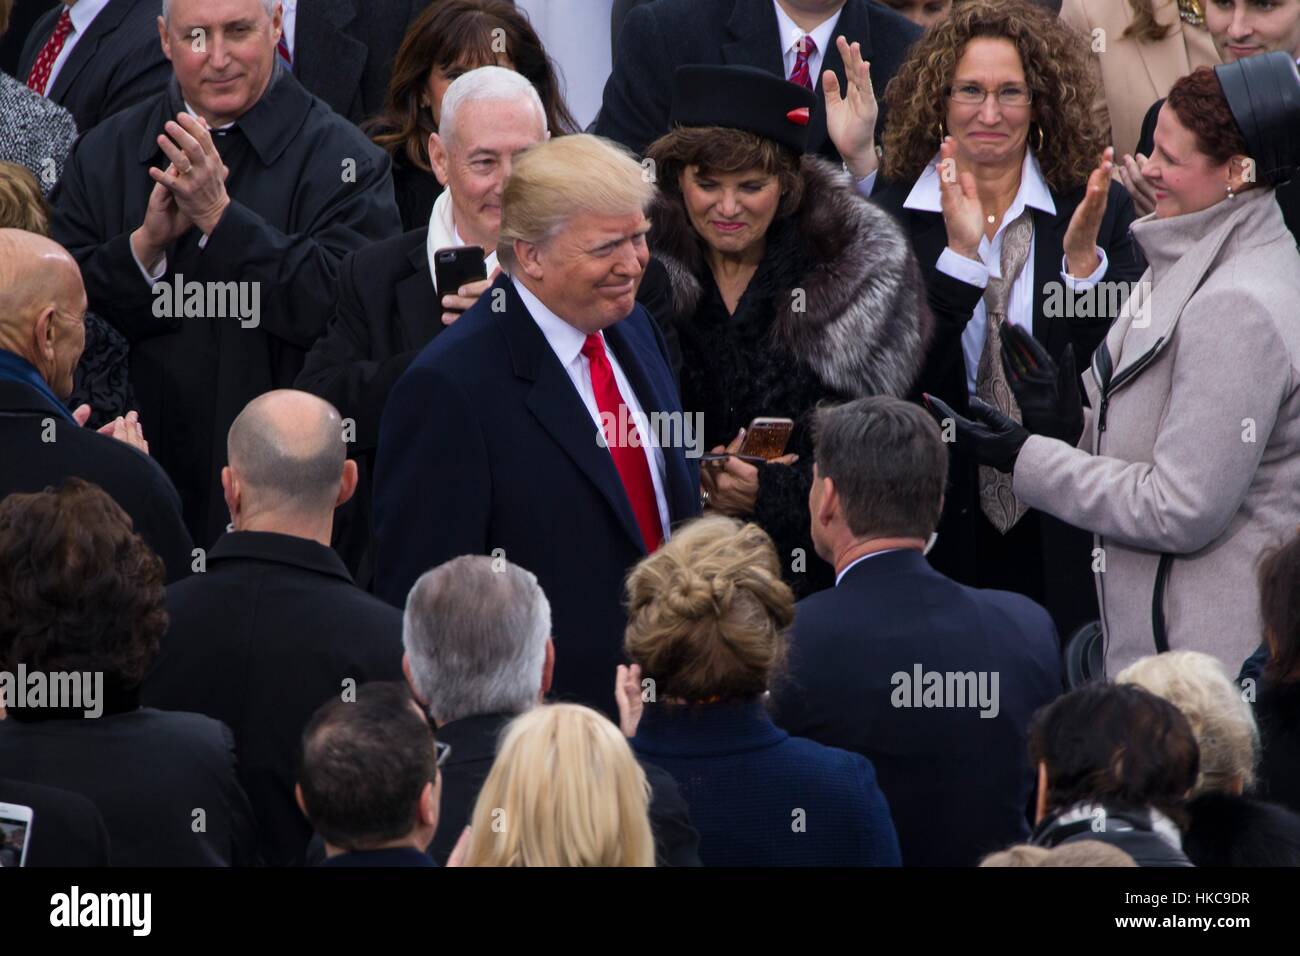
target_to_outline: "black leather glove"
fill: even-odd
[[[975,420],[961,416],[939,399],[928,394],[922,396],[930,413],[943,429],[948,419],[954,423],[957,443],[964,453],[980,464],[991,466],[1005,473],[1012,472],[1021,448],[1031,433],[1011,418],[975,397],[970,398],[970,407]]]
[[[1007,324],[1003,327],[1001,340],[1002,360],[1007,380],[1020,408],[1024,426],[1031,432],[1076,445],[1085,426],[1082,400],[1072,344],[1066,346],[1059,369],[1050,355],[1031,333],[1019,327]]]

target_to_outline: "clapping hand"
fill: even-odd
[[[629,666],[619,664],[616,670],[615,697],[619,715],[619,726],[624,736],[628,738],[634,737],[644,708],[641,683],[641,667],[635,663]]]
[[[1020,408],[1024,426],[1031,432],[1058,439],[1072,445],[1076,444],[1083,430],[1084,415],[1076,368],[1073,345],[1066,345],[1059,368],[1048,352],[1031,334],[1020,327],[1008,324],[1003,326],[1001,339],[1002,361],[1008,383]]]
[[[149,454],[149,446],[144,437],[143,428],[136,411],[132,410],[126,416],[118,417],[97,429],[98,433],[121,441],[136,448],[145,454]],[[92,407],[88,404],[82,404],[71,413],[79,426],[84,428],[92,413]]]
[[[1097,242],[1101,223],[1105,213],[1111,179],[1114,151],[1113,147],[1106,147],[1098,164],[1089,175],[1084,199],[1074,210],[1063,240],[1063,247],[1070,276],[1080,279],[1086,278],[1096,271],[1101,261],[1097,252]]]
[[[837,75],[832,70],[824,70],[822,80],[826,107],[827,133],[852,175],[859,180],[873,173],[879,164],[875,148],[875,128],[879,111],[870,75],[870,64],[863,59],[859,42],[849,43],[844,36],[838,36],[836,43],[845,67],[847,88],[842,95]]]
[[[1119,177],[1129,193],[1139,218],[1154,212],[1156,203],[1155,188],[1142,173],[1148,158],[1140,152],[1135,155],[1124,154],[1122,165],[1118,167]]]
[[[206,234],[211,235],[230,202],[224,183],[228,172],[216,148],[206,123],[186,113],[179,113],[176,120],[165,123],[165,134],[157,136],[157,143],[172,164],[166,172],[150,166],[149,173],[155,181],[170,190],[180,211]]]
[[[970,407],[973,418],[967,418],[958,414],[949,406],[938,398],[928,394],[922,394],[926,407],[943,429],[949,420],[955,426],[957,446],[979,464],[991,466],[1005,473],[1012,472],[1021,448],[1030,435],[1029,431],[1009,417],[976,397],[970,398]]]
[[[961,256],[978,262],[980,244],[985,232],[985,218],[981,207],[973,174],[968,171],[959,171],[956,159],[956,144],[951,136],[946,136],[940,147],[940,159],[937,165],[942,212],[948,239],[948,247]]]

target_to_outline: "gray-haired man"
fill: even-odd
[[[423,574],[407,597],[402,635],[406,652],[402,665],[416,698],[425,705],[438,727],[438,739],[452,748],[443,770],[440,824],[429,853],[444,865],[472,813],[477,796],[492,765],[501,728],[513,718],[538,703],[549,690],[557,650],[551,638],[551,606],[533,574],[501,558],[461,556]],[[671,776],[658,767],[641,762],[651,788],[650,819],[655,838],[657,862],[662,866],[699,866],[698,835],[690,826],[687,809]]]

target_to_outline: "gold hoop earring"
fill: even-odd
[[[941,145],[946,138],[947,134],[942,120],[937,125],[939,136],[939,141]]]
[[[1036,151],[1041,153],[1044,143],[1044,132],[1041,124],[1035,124],[1037,127],[1037,144]]]

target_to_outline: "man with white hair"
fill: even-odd
[[[535,576],[509,561],[482,556],[461,556],[421,575],[406,600],[403,629],[403,668],[414,695],[436,723],[438,740],[452,748],[442,770],[441,823],[428,851],[440,865],[445,864],[471,815],[481,788],[491,768],[502,729],[511,719],[537,705],[550,689],[557,653],[551,637],[551,607]],[[660,768],[643,762],[651,793],[649,812],[659,866],[699,866],[698,835],[690,825],[688,808],[670,774]]]
[[[638,163],[623,150],[594,136],[577,135],[556,138],[520,154],[504,189],[498,253],[506,270],[465,314],[429,344],[398,381],[383,413],[376,464],[376,593],[399,607],[422,572],[460,554],[502,555],[536,574],[553,607],[556,636],[566,651],[554,675],[557,694],[614,713],[609,677],[623,658],[622,579],[628,569],[667,538],[674,523],[699,513],[699,464],[685,455],[685,427],[672,427],[673,439],[661,440],[663,425],[685,425],[662,335],[635,297],[648,256],[646,210],[655,190]]]
[[[428,138],[431,161],[439,181],[446,187],[435,202],[428,226],[363,248],[347,258],[341,268],[339,297],[329,327],[310,352],[295,385],[329,400],[356,424],[352,451],[361,461],[361,479],[352,506],[340,514],[335,545],[359,581],[366,585],[372,575],[371,481],[381,413],[393,385],[427,343],[474,302],[498,275],[496,248],[501,219],[501,196],[516,154],[549,137],[544,109],[535,87],[521,74],[494,65],[467,72],[450,84],[443,98],[440,128]],[[484,252],[486,279],[454,289],[437,290],[433,256],[442,249],[476,245]]]
[[[218,480],[226,431],[244,406],[260,393],[291,385],[333,306],[340,262],[346,253],[400,231],[388,157],[352,125],[302,88],[276,52],[282,26],[279,0],[165,0],[156,28],[176,80],[165,91],[113,116],[80,139],[55,196],[52,233],[80,263],[91,308],[131,340],[130,379],[150,432],[151,450],[174,480],[182,497],[186,522],[198,544],[208,546],[228,522]]]
[[[251,401],[228,430],[229,464],[220,474],[234,527],[208,551],[201,571],[167,592],[170,627],[152,672],[146,678],[142,698],[146,706],[202,713],[227,723],[234,735],[241,780],[259,821],[261,854],[269,865],[299,862],[312,832],[293,799],[297,750],[304,726],[324,700],[341,695],[344,700],[367,680],[400,680],[401,614],[356,586],[340,559],[329,547],[333,510],[351,495],[356,483],[356,463],[347,460],[341,417],[331,405],[305,392],[278,389]]]

